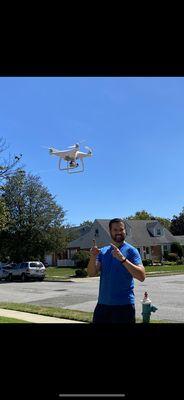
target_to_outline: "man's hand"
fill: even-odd
[[[137,279],[142,282],[144,281],[145,277],[145,270],[143,265],[136,265],[131,262],[128,259],[128,264],[127,261],[124,265],[128,271],[132,276],[132,277]],[[112,255],[119,260],[119,261],[124,262],[126,259],[120,251],[115,245],[111,243],[112,249]]]
[[[93,246],[90,250],[90,252],[91,256],[97,257],[96,256],[100,253],[100,249],[97,247],[96,243],[96,241],[94,238],[93,241]]]
[[[110,243],[113,249],[112,252],[113,257],[117,258],[118,260],[122,262],[125,258],[120,251],[114,244]]]

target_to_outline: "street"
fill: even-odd
[[[85,311],[93,311],[97,301],[99,282],[99,278],[85,278],[77,281],[69,282],[49,282],[45,281],[41,282],[0,282],[0,302],[9,302],[24,303],[54,307],[60,307]],[[141,314],[142,310],[141,300],[143,299],[144,292],[147,291],[153,305],[154,305],[159,309],[154,313],[152,313],[151,318],[157,320],[164,320],[170,322],[184,322],[184,275],[175,275],[171,276],[149,277],[148,276],[144,282],[135,281],[136,315],[138,318],[142,318]]]

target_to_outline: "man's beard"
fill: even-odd
[[[116,234],[112,236],[111,234],[111,236],[114,242],[118,243],[122,243],[124,241],[125,237],[125,235],[120,235]]]

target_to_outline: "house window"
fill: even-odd
[[[137,249],[139,253],[140,255],[141,253],[140,248],[137,248]]]
[[[99,230],[97,229],[95,229],[95,236],[99,236]]]
[[[156,235],[159,236],[161,235],[161,229],[158,228],[156,231]]]
[[[164,245],[163,248],[164,251],[167,251],[168,250],[168,246],[166,245]]]
[[[146,254],[149,254],[149,247],[146,247]]]

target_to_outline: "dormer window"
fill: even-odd
[[[161,236],[161,229],[157,228],[156,230],[156,234],[157,236]]]
[[[95,236],[98,236],[99,234],[99,230],[97,229],[95,229]]]

